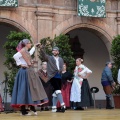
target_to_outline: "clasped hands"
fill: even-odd
[[[43,44],[42,46],[41,43],[37,43],[33,45],[40,48],[43,48]]]

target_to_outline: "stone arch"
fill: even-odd
[[[8,24],[12,25],[20,30],[24,32],[26,32],[30,34],[32,39],[35,41],[37,41],[37,30],[34,25],[33,23],[34,22],[30,20],[32,19],[25,19],[24,16],[21,15],[16,13],[17,12],[7,11],[8,10],[4,11],[4,13],[3,15],[1,11],[0,18],[0,22],[8,23]]]
[[[94,18],[89,18],[74,16],[69,19],[62,22],[58,25],[56,27],[53,31],[53,38],[56,35],[58,35],[62,33],[65,34],[71,31],[72,30],[79,28],[87,29],[88,30],[95,33],[95,34],[102,39],[105,44],[108,50],[109,53],[110,50],[112,39],[116,34],[113,30],[112,27],[107,24],[103,21],[100,20],[96,18],[92,19]],[[110,54],[109,55],[110,57]]]
[[[12,20],[5,18],[0,18],[0,23],[12,25],[13,26],[19,30],[23,32],[25,32],[29,33],[23,26],[16,22]]]

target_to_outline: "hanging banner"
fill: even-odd
[[[106,7],[105,9],[106,0],[78,0],[78,16],[82,16],[93,17],[106,17]]]
[[[18,7],[18,0],[0,0],[0,6],[5,7]]]

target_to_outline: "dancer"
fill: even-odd
[[[70,99],[71,103],[73,103],[72,107],[73,107],[74,110],[84,110],[83,106],[84,107],[85,107],[93,105],[92,95],[91,94],[89,85],[87,80],[88,76],[93,72],[81,63],[84,61],[80,58],[77,58],[76,61],[76,65],[77,65],[74,71],[74,78],[71,90],[71,94]]]
[[[72,82],[73,76],[68,70],[67,72],[67,65],[68,64],[64,63],[62,73],[62,88],[61,88],[63,99],[65,103],[66,107],[67,108],[65,109],[70,108],[70,95]],[[57,108],[59,110],[60,105],[58,101]]]
[[[50,83],[50,81],[48,81],[47,68],[47,62],[42,62],[42,68],[38,70],[38,73],[44,88],[48,97],[49,101],[49,102],[41,106],[41,110],[48,111],[49,110],[49,106],[53,105],[52,104],[52,87]]]
[[[32,55],[34,53],[35,49],[35,44],[34,46],[28,53],[28,51],[31,47],[32,44],[31,43],[28,39],[23,39],[18,45],[16,49],[17,49],[18,52],[12,57],[15,59],[17,66],[20,66],[20,68],[16,76],[13,90],[12,95],[11,105],[13,108],[18,107],[16,108],[20,107],[21,109],[21,114],[24,115],[31,115],[31,113],[27,111],[25,107],[28,106],[29,106],[31,110],[32,110],[35,115],[37,115],[37,113],[34,106],[36,105],[40,105],[45,103],[48,102],[47,96],[45,92],[42,84],[40,80],[38,75],[35,72],[33,68],[33,66],[34,62],[32,60],[30,55]],[[43,102],[40,101],[43,100]]]
[[[111,106],[111,100],[112,94],[112,90],[115,86],[115,83],[113,79],[111,70],[112,66],[112,63],[111,62],[107,62],[105,67],[102,73],[101,82],[101,83],[103,87],[103,89],[106,95],[106,109],[111,109],[115,108]]]
[[[63,102],[63,98],[61,92],[61,74],[63,67],[63,63],[64,63],[62,58],[60,57],[59,56],[59,48],[57,47],[53,47],[52,52],[53,55],[51,56],[46,54],[44,50],[42,45],[40,45],[41,53],[45,61],[47,61],[47,66],[48,80],[50,80],[50,82],[53,88],[53,92],[52,96],[53,96],[52,102],[53,100],[52,112],[56,112],[57,110],[56,105],[58,100],[60,101],[61,107],[61,112],[65,112],[65,103]]]

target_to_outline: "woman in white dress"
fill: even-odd
[[[71,90],[71,93],[70,100],[72,104],[73,109],[76,110],[85,110],[81,107],[85,107],[93,105],[93,102],[91,94],[89,85],[87,80],[88,76],[93,72],[81,63],[84,61],[80,58],[77,58],[76,61],[76,66],[74,72],[74,78]]]

